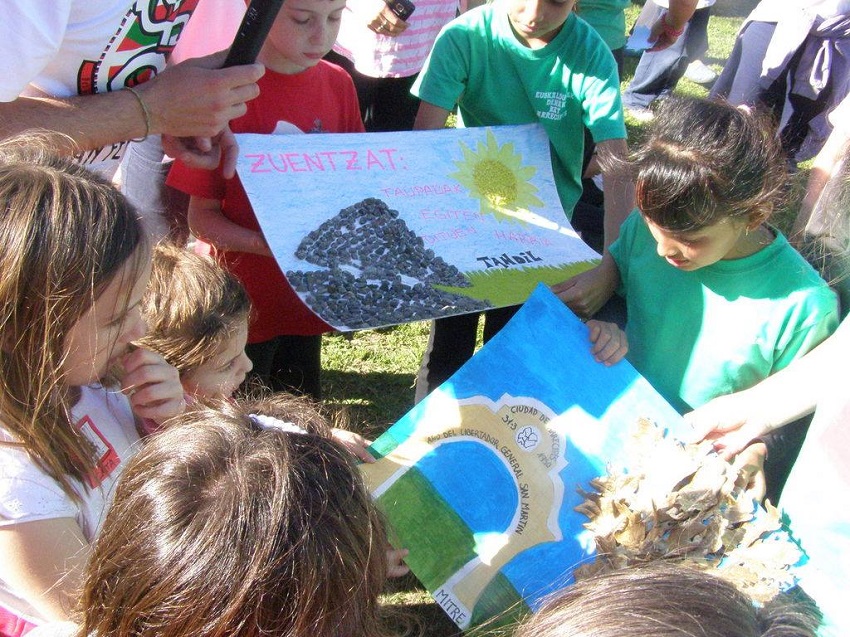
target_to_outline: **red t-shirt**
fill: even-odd
[[[286,75],[269,71],[259,80],[260,96],[247,103],[247,114],[229,123],[234,133],[271,133],[283,122],[280,133],[293,126],[306,133],[364,132],[355,88],[348,74],[338,66],[322,61],[317,65],[298,74]],[[230,271],[240,279],[252,300],[254,316],[249,329],[249,343],[265,342],[279,335],[317,335],[333,329],[305,305],[290,286],[274,258],[241,252],[219,250],[199,238],[197,250],[205,254],[215,253]],[[213,171],[191,169],[176,160],[168,177],[167,184],[193,196],[221,201],[223,215],[232,222],[253,230],[260,228],[239,177],[225,180],[220,169]],[[297,205],[301,202],[281,202],[281,214],[285,216],[287,204]]]

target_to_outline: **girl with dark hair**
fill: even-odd
[[[620,236],[590,276],[607,299],[616,291],[626,297],[629,360],[672,405],[683,413],[721,395],[749,387],[806,353],[834,331],[839,321],[835,294],[777,230],[767,223],[785,183],[784,161],[770,128],[757,114],[721,103],[695,99],[667,99],[645,141],[632,158],[638,207],[622,225]],[[562,299],[581,315],[588,309],[570,281],[555,287]]]

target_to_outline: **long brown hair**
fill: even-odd
[[[656,563],[648,566],[622,569],[582,580],[554,596],[516,632],[515,637],[642,637],[649,635],[656,637],[815,637],[820,616],[813,604],[781,597],[762,607],[756,607],[750,599],[729,583],[708,573],[668,563]]]
[[[142,313],[148,330],[140,345],[158,352],[182,375],[200,366],[217,353],[219,347],[251,313],[251,303],[246,291],[237,278],[211,258],[200,255],[170,243],[160,243],[154,252],[151,278],[142,303]]]
[[[386,576],[386,542],[382,524],[349,453],[331,438],[327,423],[306,400],[280,396],[241,405],[225,401],[213,407],[197,406],[151,438],[121,474],[113,503],[91,556],[82,601],[81,635],[187,637],[282,635],[308,637],[355,635],[369,637],[385,634],[378,619],[378,597]],[[306,433],[259,427],[255,415],[271,416],[302,428]]]
[[[135,210],[111,184],[67,158],[55,156],[50,150],[57,140],[47,135],[32,134],[0,142],[0,337],[0,422],[35,460],[73,498],[79,497],[71,478],[82,481],[94,465],[93,451],[87,441],[70,424],[71,391],[63,382],[64,336],[132,257],[138,273],[147,255],[139,248],[145,243]]]

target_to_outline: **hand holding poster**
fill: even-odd
[[[502,330],[456,374],[411,411],[372,445],[379,462],[362,467],[366,481],[388,518],[399,546],[410,550],[406,562],[447,613],[463,629],[511,609],[535,609],[543,597],[571,582],[572,570],[593,554],[592,540],[583,526],[587,519],[573,510],[585,500],[576,488],[605,473],[608,463],[624,464],[626,430],[642,416],[682,433],[686,427],[679,415],[625,361],[609,368],[592,359],[588,330],[552,293],[541,286]]]
[[[553,181],[547,134],[537,125],[390,133],[314,135],[240,135],[239,174],[270,247],[291,285],[310,308],[338,330],[361,329],[478,311],[522,303],[539,282],[558,283],[594,265],[600,257],[580,240],[567,221]]]
[[[395,546],[408,549],[407,564],[453,621],[464,630],[495,618],[510,621],[523,612],[537,609],[545,596],[569,584],[579,574],[672,556],[694,558],[692,563],[714,570],[725,563],[733,581],[755,584],[746,592],[771,591],[794,580],[787,568],[797,562],[801,552],[791,541],[774,541],[780,525],[776,509],[763,512],[743,490],[736,470],[715,454],[680,444],[691,432],[683,420],[625,360],[609,368],[592,359],[587,328],[545,286],[540,286],[505,328],[496,335],[466,365],[380,437],[371,448],[378,462],[360,466],[367,483],[389,523]]]

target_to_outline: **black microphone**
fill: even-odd
[[[277,15],[285,0],[251,0],[224,63],[224,67],[248,64],[254,63]]]

